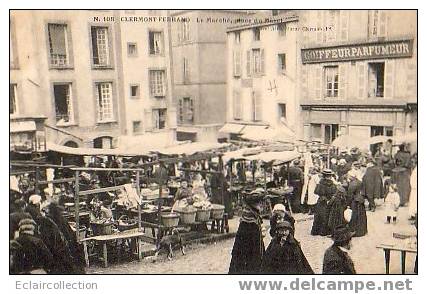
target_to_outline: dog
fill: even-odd
[[[184,243],[180,233],[178,229],[174,228],[171,235],[163,236],[158,245],[155,253],[153,262],[157,261],[157,257],[162,250],[168,252],[167,256],[168,260],[172,260],[173,256],[174,256],[173,251],[173,249],[178,248],[181,250],[182,255],[185,255],[185,252]]]

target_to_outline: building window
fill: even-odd
[[[184,83],[188,83],[189,81],[189,65],[188,58],[185,58],[184,56],[183,61],[183,81]]]
[[[240,91],[235,90],[234,92],[233,90],[233,116],[235,120],[239,120],[242,119],[242,112],[243,105],[241,99],[241,95]]]
[[[259,92],[253,91],[252,94],[252,107],[253,111],[252,116],[253,121],[261,121],[262,119],[262,101],[261,96]]]
[[[376,10],[371,10],[369,11],[368,24],[368,38],[372,38],[385,37],[386,35],[386,20],[387,22],[386,15],[386,11]]]
[[[98,118],[98,122],[110,122],[114,120],[113,105],[113,94],[112,92],[113,88],[111,82],[103,82],[99,83],[96,83],[97,106]]]
[[[235,77],[239,77],[241,74],[241,55],[239,50],[237,50],[233,52],[233,74]]]
[[[283,54],[278,54],[278,66],[279,72],[285,72],[286,70],[286,54],[282,53]]]
[[[277,25],[277,29],[278,31],[279,37],[284,37],[286,36],[286,32],[287,28],[286,23],[281,23]]]
[[[69,124],[73,123],[73,117],[74,117],[73,113],[72,90],[72,86],[71,82],[66,84],[57,84],[53,85],[55,105],[56,117],[56,121],[57,125]]]
[[[139,98],[140,94],[140,90],[139,85],[131,85],[130,88],[130,97],[135,99]]]
[[[106,136],[102,137],[95,138],[93,142],[94,148],[105,149],[111,149],[113,146],[112,141],[113,141],[112,137]]]
[[[158,32],[150,31],[149,34],[149,45],[150,55],[159,55],[163,54],[164,47],[163,44],[163,34],[162,32]]]
[[[127,46],[128,57],[137,57],[137,44],[135,43],[127,43],[128,48]]]
[[[322,136],[321,124],[311,124],[311,139],[314,140],[314,139],[321,140]]]
[[[63,67],[69,65],[69,57],[67,29],[67,24],[48,24],[48,35],[49,47],[50,61],[50,65],[56,67]]]
[[[187,21],[185,21],[181,23],[180,30],[180,40],[181,42],[185,42],[190,41],[190,23]]]
[[[18,113],[17,100],[17,84],[10,84],[9,87],[9,98],[10,96],[9,105],[9,110],[10,115],[16,114]]]
[[[240,39],[241,35],[239,30],[238,32],[234,32],[234,36],[235,44],[240,44]]]
[[[166,121],[167,115],[166,117],[167,111],[167,109],[163,108],[165,109],[153,109],[152,116],[153,114],[153,125],[154,129],[158,129],[158,130],[167,128],[166,127]]]
[[[194,113],[193,100],[189,97],[185,97],[179,100],[179,120],[181,124],[192,124],[194,120]]]
[[[261,31],[260,33],[260,28],[254,28],[253,31],[253,37],[254,41],[260,41],[260,37]]]
[[[166,86],[165,71],[163,70],[150,70],[149,74],[150,78],[150,92],[152,96],[157,97],[165,97],[166,95]]]
[[[141,121],[133,121],[133,132],[134,134],[138,134],[142,132],[142,125]]]
[[[325,91],[325,97],[329,98],[332,97],[338,97],[338,83],[339,79],[338,72],[338,66],[326,66],[325,68],[324,66],[324,71]]]
[[[262,73],[261,62],[261,50],[259,49],[252,49],[252,57],[253,63],[252,69],[253,67],[253,72],[254,74],[258,74]]]
[[[106,27],[91,27],[92,47],[93,64],[96,66],[110,66],[110,56],[108,28]]]
[[[282,103],[280,103],[278,104],[279,114],[279,119],[281,119],[282,121],[282,119],[286,120],[287,117],[286,112],[286,104]]]
[[[332,125],[326,124],[325,127],[325,138],[324,142],[325,144],[329,144],[331,143],[337,138],[338,134],[339,127],[338,124],[330,124]]]
[[[368,97],[384,97],[384,70],[385,66],[383,61],[382,63],[370,63],[368,64],[369,86]]]

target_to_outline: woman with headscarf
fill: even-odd
[[[254,274],[259,273],[264,252],[265,249],[263,241],[262,224],[262,219],[260,215],[261,206],[261,202],[264,198],[262,194],[254,193],[244,197],[245,205],[235,239],[231,255],[232,255],[229,270],[229,274]]]
[[[295,224],[295,220],[286,210],[285,206],[282,204],[276,204],[273,209],[272,214],[270,218],[270,233],[271,237],[275,237],[277,224],[281,223],[281,222],[285,221],[289,222],[292,226],[293,230],[291,231],[294,232],[295,231],[294,224]]]
[[[346,205],[346,191],[342,186],[338,186],[336,192],[332,197],[329,203],[330,208],[330,212],[329,216],[328,225],[330,232],[334,231],[336,227],[345,223],[344,214],[344,212],[347,206]]]
[[[261,268],[261,273],[266,274],[314,274],[314,273],[303,252],[298,241],[293,237],[293,226],[288,221],[284,221],[277,224],[275,236],[271,241],[263,257]]]
[[[348,197],[351,201],[351,211],[352,209],[351,218],[349,224],[349,229],[353,232],[355,237],[359,237],[363,236],[367,234],[367,218],[365,206],[365,200],[361,193],[362,182],[354,175],[349,175]]]

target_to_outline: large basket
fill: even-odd
[[[180,217],[178,214],[174,213],[170,213],[166,214],[163,214],[161,217],[162,222],[163,226],[168,227],[174,227],[178,226],[180,218]]]
[[[209,209],[205,210],[199,209],[196,213],[196,221],[199,222],[207,222],[210,218],[211,211]]]
[[[93,222],[92,224],[91,222],[92,229],[95,236],[100,235],[109,235],[113,233],[113,224],[108,222],[107,223]]]
[[[211,219],[222,219],[224,214],[225,207],[222,205],[215,204],[212,206],[211,213]]]
[[[191,211],[193,210],[189,211],[182,210],[180,211],[176,211],[179,213],[180,221],[183,224],[191,224],[195,223],[196,215],[197,210]]]
[[[138,223],[136,220],[130,219],[127,216],[123,215],[118,220],[118,230],[120,231],[124,231],[134,229],[138,227]]]

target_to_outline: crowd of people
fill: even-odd
[[[293,187],[293,193],[288,201],[275,205],[270,220],[270,234],[272,239],[267,249],[263,249],[265,232],[260,212],[261,204],[265,199],[262,193],[249,194],[244,199],[245,205],[232,252],[229,274],[256,273],[308,274],[313,272],[295,236],[295,221],[290,212],[315,214],[310,234],[331,237],[334,243],[324,254],[323,274],[352,274],[356,273],[352,260],[347,253],[351,246],[351,238],[368,235],[368,224],[367,211],[375,212],[379,203],[385,207],[386,218],[384,223],[397,223],[398,209],[403,206],[409,206],[409,213],[406,218],[414,221],[417,215],[417,159],[416,154],[411,155],[402,144],[394,155],[380,147],[374,155],[369,152],[362,152],[356,148],[345,150],[337,154],[328,154],[327,160],[313,150],[308,157],[295,160],[289,168],[281,170],[273,177],[279,185],[288,185]]]

